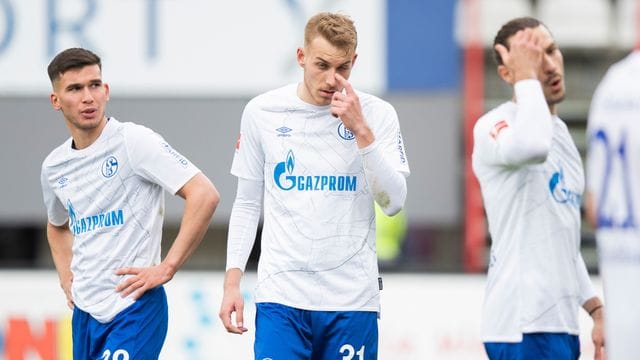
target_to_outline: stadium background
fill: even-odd
[[[567,99],[559,107],[560,116],[566,120],[581,151],[585,147],[584,127],[591,94],[608,66],[625,55],[636,41],[637,13],[636,0],[436,0],[408,1],[376,0],[258,0],[0,0],[0,157],[2,165],[0,217],[0,359],[68,359],[68,316],[45,239],[46,215],[42,204],[39,180],[40,164],[48,152],[69,136],[60,115],[50,108],[46,67],[52,56],[63,48],[78,45],[93,49],[103,57],[104,79],[112,86],[108,115],[150,126],[203,170],[217,185],[223,199],[202,245],[168,287],[172,322],[163,359],[219,359],[251,357],[251,334],[238,338],[225,334],[216,317],[221,293],[221,276],[224,266],[226,229],[235,191],[235,178],[228,173],[244,104],[260,92],[299,80],[302,74],[295,61],[295,48],[301,44],[304,23],[309,16],[321,10],[342,11],[354,19],[359,33],[358,58],[351,80],[356,87],[383,97],[397,107],[412,173],[408,180],[409,192],[406,207],[408,229],[398,258],[380,268],[385,280],[381,326],[381,359],[475,359],[484,357],[478,338],[484,264],[488,241],[474,183],[465,166],[469,128],[479,113],[510,97],[510,89],[497,78],[491,56],[491,39],[501,24],[514,16],[535,15],[548,24],[565,56]],[[165,251],[176,233],[182,202],[168,195],[164,243]],[[592,230],[585,224],[583,231],[583,254],[597,283],[597,267]],[[250,302],[252,272],[244,286]],[[255,269],[255,250],[248,269]],[[584,343],[585,355],[590,351],[588,341]]]

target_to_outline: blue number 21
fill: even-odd
[[[595,146],[597,142],[601,143],[605,151],[605,166],[600,196],[597,200],[597,218],[598,228],[635,228],[636,226],[632,201],[629,171],[626,146],[626,135],[623,131],[619,146],[612,144],[606,132],[601,128],[591,137],[592,146]],[[614,161],[620,161],[621,177],[623,182],[626,205],[626,217],[621,223],[614,221],[613,215],[605,213],[604,206],[606,203],[611,184],[611,174]]]

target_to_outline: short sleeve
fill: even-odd
[[[265,157],[264,152],[261,146],[259,129],[256,123],[256,119],[259,112],[254,103],[250,102],[245,108],[242,115],[240,133],[236,146],[235,152],[231,169],[231,173],[235,176],[251,180],[257,180],[262,181],[264,178],[264,167]]]
[[[49,223],[58,226],[64,225],[68,220],[68,211],[60,201],[53,190],[49,182],[48,176],[46,171],[46,167],[43,165],[41,172],[41,184],[44,202],[46,209]]]
[[[128,124],[125,134],[125,139],[127,151],[133,168],[136,173],[151,182],[158,184],[172,194],[175,194],[194,176],[201,171],[184,156],[167,143],[162,136],[143,126],[132,124]]]

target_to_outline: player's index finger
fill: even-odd
[[[349,94],[353,92],[353,90],[350,83],[342,76],[338,73],[337,74],[336,72],[335,77],[339,82],[341,86],[345,89],[347,94]]]
[[[124,268],[117,269],[115,273],[117,275],[137,275],[140,271],[141,270],[140,268],[132,267],[122,267]]]

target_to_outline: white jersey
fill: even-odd
[[[296,83],[257,96],[247,104],[242,118],[241,135],[231,169],[232,174],[241,178],[264,181],[264,218],[256,295],[256,302],[274,302],[301,309],[331,311],[379,311],[379,288],[376,252],[374,199],[365,178],[362,161],[354,136],[338,119],[330,115],[330,106],[314,106],[301,101],[296,94]],[[391,105],[374,96],[358,92],[363,113],[388,161],[399,171],[408,176],[409,172],[396,112]]]
[[[41,181],[49,223],[58,226],[68,223],[73,236],[71,270],[73,274],[72,293],[75,305],[101,322],[107,322],[133,302],[130,297],[122,298],[114,289],[125,278],[114,274],[115,270],[124,267],[147,267],[159,264],[162,226],[164,211],[164,189],[174,194],[190,179],[199,172],[197,168],[165,142],[162,137],[145,127],[131,123],[122,123],[111,117],[99,137],[88,148],[73,150],[71,137],[50,153],[42,164]]]
[[[546,159],[524,164],[509,163],[508,156],[497,141],[501,131],[514,131],[519,103],[507,102],[489,112],[479,119],[474,128],[473,169],[480,183],[492,242],[483,314],[482,339],[486,342],[521,342],[523,333],[542,332],[555,332],[578,334],[578,308],[594,294],[580,252],[580,207],[584,184],[584,178],[580,156],[565,125],[560,118],[549,113],[538,82],[516,84],[517,98],[536,95],[540,98],[539,115],[536,111],[530,119],[540,126],[547,122],[552,137]],[[520,145],[514,143],[516,151]]]
[[[636,359],[640,353],[640,342],[636,341],[640,330],[640,309],[636,306],[640,293],[640,185],[640,87],[640,51],[636,51],[611,67],[595,92],[589,115],[587,131],[588,135],[587,185],[596,205],[598,250],[607,306],[606,314],[607,354],[609,359]]]

